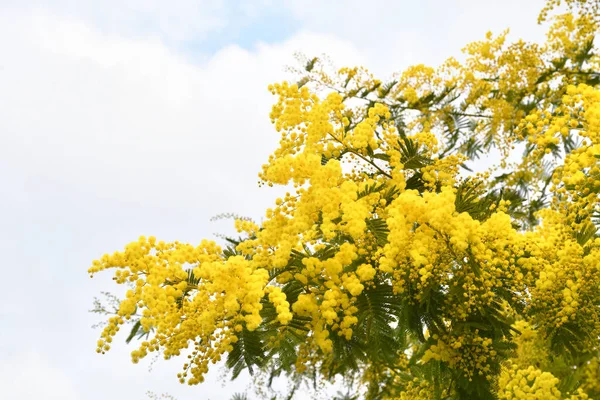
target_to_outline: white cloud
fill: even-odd
[[[19,133],[3,137],[6,144],[0,152],[2,158],[22,167],[24,172],[100,193],[106,197],[118,195],[120,199],[149,202],[171,201],[180,204],[198,200],[225,179],[231,195],[256,186],[256,174],[270,151],[276,146],[277,138],[267,119],[272,98],[266,89],[267,84],[283,77],[283,65],[293,64],[292,51],[303,48],[313,52],[337,53],[333,58],[357,60],[356,51],[349,45],[325,35],[300,34],[286,44],[275,46],[260,45],[254,53],[232,46],[219,51],[205,65],[191,65],[157,41],[122,39],[100,35],[82,23],[55,19],[45,16],[5,25],[5,42],[15,37],[25,38],[25,42],[10,46],[0,81],[9,96],[4,97],[3,107],[12,111],[3,117],[4,130]]]
[[[43,13],[83,20],[105,33],[114,33],[131,36],[138,36],[157,35],[169,40],[176,41],[202,38],[208,33],[221,30],[226,26],[229,3],[223,0],[181,0],[173,1],[151,0],[47,0],[5,0],[4,8],[36,10]]]
[[[29,400],[33,399],[56,400],[76,400],[87,397],[77,393],[74,377],[70,377],[63,371],[55,368],[52,362],[46,359],[37,352],[29,350],[15,354],[8,358],[0,357],[0,386],[3,397],[13,400]]]

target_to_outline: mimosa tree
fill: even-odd
[[[132,321],[132,337],[141,333],[147,336],[132,354],[134,363],[155,351],[167,358],[187,354],[179,380],[199,385],[210,366],[223,358],[235,377],[244,369],[294,378],[352,376],[360,382],[367,399],[600,399],[600,236],[597,231],[600,214],[600,57],[593,42],[600,23],[599,1],[567,0],[567,13],[554,16],[559,0],[550,0],[538,20],[549,25],[546,43],[508,42],[506,32],[466,46],[464,63],[451,58],[435,69],[419,64],[383,82],[363,68],[343,68],[331,74],[318,59],[307,60],[297,82],[276,83],[268,88],[277,97],[270,116],[281,141],[258,176],[264,185],[290,185],[290,192],[275,201],[260,224],[241,218],[234,223],[241,236],[222,246],[207,239],[195,244],[163,242],[150,235],[94,262],[90,274],[113,269],[116,283],[130,286],[102,333],[96,351],[105,353],[120,327]],[[468,172],[496,152],[501,165],[476,173]],[[515,151],[524,154],[514,163]]]

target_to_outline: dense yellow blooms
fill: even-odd
[[[234,227],[246,237],[227,250],[206,239],[197,245],[141,237],[121,250],[94,261],[89,273],[113,269],[115,282],[129,287],[115,316],[111,316],[97,344],[97,352],[109,351],[114,336],[132,317],[150,337],[131,353],[134,363],[156,351],[167,357],[188,356],[179,380],[193,384],[202,382],[210,364],[217,362],[250,334],[265,335],[264,350],[276,352],[284,344],[293,349],[289,368],[300,374],[310,370],[339,372],[349,354],[361,354],[353,368],[363,371],[364,382],[392,381],[387,399],[430,399],[468,392],[477,385],[500,399],[586,399],[600,394],[598,358],[600,330],[600,239],[595,230],[600,211],[600,58],[590,55],[590,42],[598,29],[598,2],[570,0],[571,13],[554,17],[545,44],[509,43],[507,32],[465,46],[465,63],[451,59],[436,68],[420,65],[409,68],[386,85],[361,68],[344,68],[330,75],[313,63],[299,83],[282,82],[268,87],[277,99],[270,116],[281,141],[259,174],[261,185],[294,185],[266,211],[262,224],[238,218]],[[490,170],[466,181],[460,169],[492,145],[501,151],[507,175],[493,178]],[[367,353],[375,327],[405,347],[388,349],[380,342],[376,355]],[[530,206],[535,200],[542,204],[528,216],[520,199],[504,195],[524,190]],[[526,146],[526,155],[513,165],[506,161],[517,143]],[[581,387],[562,389],[561,380],[570,373],[577,374]],[[438,370],[447,387],[424,373],[429,366]],[[551,0],[539,17],[544,21],[560,1]],[[393,315],[388,322],[379,315]]]
[[[563,399],[576,400],[585,400],[590,398],[581,390],[578,390],[574,393],[565,397],[561,393],[557,387],[560,380],[548,372],[544,372],[532,366],[522,369],[516,365],[512,365],[503,369],[498,380],[498,398],[510,400],[514,399],[537,400],[559,400]]]
[[[558,400],[561,399],[561,392],[555,387],[558,383],[558,379],[548,372],[543,372],[531,366],[526,369],[519,369],[516,365],[511,368],[504,369],[499,378],[499,389],[498,394],[500,399],[505,399],[550,400],[554,399]]]

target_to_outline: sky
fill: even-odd
[[[294,53],[299,51],[311,57],[327,54],[336,66],[363,65],[383,78],[412,64],[436,65],[448,57],[460,55],[460,49],[470,41],[482,39],[488,30],[498,33],[511,27],[511,37],[541,41],[544,30],[535,24],[542,0],[369,0],[281,0],[0,0],[0,243],[2,287],[0,291],[0,398],[15,400],[66,400],[147,399],[145,392],[170,393],[178,399],[228,399],[232,393],[243,391],[248,377],[234,383],[222,379],[223,372],[215,369],[201,386],[189,387],[178,383],[175,376],[184,360],[157,361],[149,373],[149,362],[132,365],[129,355],[134,346],[124,344],[124,335],[118,336],[114,348],[104,356],[94,353],[100,331],[90,327],[102,319],[88,312],[100,291],[116,291],[107,272],[90,280],[87,270],[93,260],[118,249],[142,235],[194,243],[229,229],[227,224],[209,222],[212,216],[229,211],[259,219],[282,190],[257,187],[257,173],[279,141],[267,115],[273,102],[266,85],[291,77],[284,67],[295,66]]]

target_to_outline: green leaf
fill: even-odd
[[[384,153],[374,153],[372,157],[376,159],[379,159],[388,162],[390,161],[390,156]]]
[[[481,182],[473,183],[470,179],[466,179],[457,188],[455,200],[455,208],[458,213],[467,212],[475,219],[480,220],[484,220],[489,214],[489,208],[492,203],[489,198],[480,198],[482,191]]]
[[[423,167],[430,164],[432,162],[428,158],[423,156],[419,151],[419,148],[412,139],[406,138],[402,138],[398,141],[399,149],[401,156],[401,162],[405,169],[411,169],[415,170]]]
[[[373,234],[376,240],[378,245],[383,246],[388,243],[387,237],[389,233],[389,230],[386,221],[383,219],[376,218],[372,219],[367,219],[366,222],[368,231]]]
[[[399,82],[394,80],[394,81],[388,83],[382,86],[381,90],[380,91],[380,98],[384,98],[385,97],[389,94],[391,90],[391,89]]]
[[[314,68],[314,67],[319,60],[317,57],[315,57],[310,60],[309,60],[305,66],[305,70],[308,72],[311,72]]]
[[[129,335],[126,339],[126,343],[128,344],[131,342],[138,332],[141,326],[141,322],[139,320],[135,322]]]
[[[228,355],[226,362],[226,367],[232,370],[232,380],[238,377],[241,372],[246,368],[252,376],[254,372],[254,367],[262,367],[265,360],[264,347],[260,332],[259,330],[250,331],[245,328],[238,334],[238,341],[232,344],[233,349]]]
[[[360,199],[368,196],[368,195],[382,191],[385,188],[386,184],[384,183],[379,183],[381,184],[374,183],[376,184],[364,186],[366,187],[365,188],[357,193],[357,199]]]
[[[410,178],[406,180],[406,185],[405,189],[408,190],[417,190],[421,193],[426,190],[425,189],[425,183],[423,179],[423,175],[420,171],[416,171]]]
[[[151,332],[153,332],[151,328],[150,331],[145,331],[141,325],[141,324],[140,320],[137,320],[134,324],[130,333],[126,339],[126,343],[128,344],[135,338],[137,339],[148,338]]]
[[[458,150],[463,154],[469,157],[471,160],[476,159],[483,153],[483,147],[480,141],[479,141],[474,137],[469,137],[465,142],[460,145]]]
[[[582,246],[586,246],[585,245],[591,238],[595,237],[598,230],[598,228],[592,223],[588,223],[581,230],[576,233],[576,239],[578,243]]]

